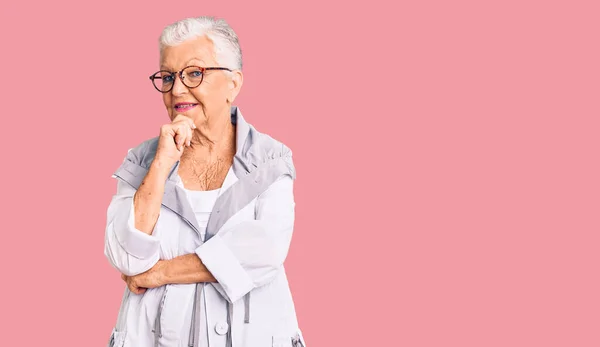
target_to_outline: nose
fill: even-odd
[[[184,93],[188,91],[187,87],[185,86],[181,80],[181,76],[179,74],[175,74],[175,78],[173,83],[174,83],[171,91],[173,94],[174,95],[179,95]]]

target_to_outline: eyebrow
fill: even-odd
[[[190,66],[190,64],[192,61],[196,61],[201,62],[201,66],[206,64],[202,59],[194,58],[193,58],[189,60],[185,63],[185,66]],[[172,70],[168,68],[164,65],[161,65],[160,68],[161,70],[165,70],[172,71]]]

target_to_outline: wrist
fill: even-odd
[[[158,280],[159,280],[161,286],[171,283],[169,282],[170,274],[170,261],[168,260],[161,260],[156,264],[159,265],[158,272],[159,276]]]
[[[165,178],[166,179],[168,175],[172,168],[173,164],[169,164],[166,160],[158,159],[160,158],[155,158],[151,163],[149,171],[151,171],[158,174],[161,178]]]

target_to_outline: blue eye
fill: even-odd
[[[203,74],[202,73],[201,71],[192,71],[191,73],[190,71],[190,76],[193,77],[199,77]]]
[[[171,75],[165,75],[167,76],[162,76],[162,78],[161,78],[164,84],[165,83],[172,83],[173,81],[173,76]]]

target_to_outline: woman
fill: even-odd
[[[160,70],[150,77],[154,86],[161,94],[171,122],[161,127],[159,136],[148,140],[131,149],[113,177],[117,178],[117,191],[108,207],[105,243],[105,254],[112,266],[119,270],[127,284],[116,324],[109,341],[111,347],[153,347],[208,346],[215,347],[304,346],[283,264],[288,252],[294,224],[293,182],[295,174],[291,151],[280,142],[258,131],[244,120],[239,109],[232,105],[243,83],[241,52],[236,34],[225,21],[207,17],[185,19],[166,27],[160,38]]]

